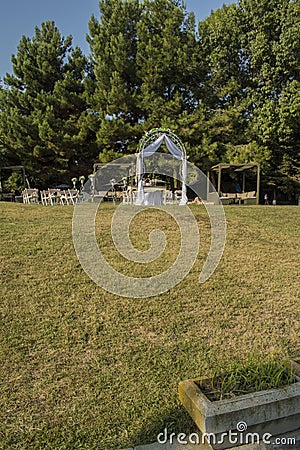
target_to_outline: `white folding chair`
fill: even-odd
[[[122,196],[122,203],[127,205],[129,203],[129,199],[127,191],[123,191]]]
[[[57,189],[48,189],[48,192],[49,204],[52,206],[60,204],[60,191]]]
[[[41,201],[43,206],[47,206],[49,203],[49,196],[48,191],[44,190],[42,190],[41,193]]]
[[[72,189],[68,189],[68,198],[69,204],[75,205],[76,203],[77,205],[78,197],[78,191],[73,189],[72,191]]]
[[[135,205],[137,198],[137,191],[132,191],[130,194],[130,204],[131,204]]]
[[[27,191],[27,189],[26,189],[22,191],[23,202],[24,204],[28,204],[29,203],[29,199]]]
[[[172,191],[168,190],[166,190],[165,189],[164,194],[163,200],[164,204],[173,204],[174,202],[173,194]]]
[[[61,190],[60,193],[60,204],[63,205],[70,205],[69,198],[69,197],[65,190]]]
[[[23,201],[23,203],[28,204],[37,204],[39,203],[38,194],[39,193],[38,189],[33,188],[35,189],[26,188],[22,193]]]

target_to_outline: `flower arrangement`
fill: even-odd
[[[73,188],[76,189],[76,182],[78,181],[76,177],[72,178],[71,180],[73,184]]]
[[[85,178],[85,176],[81,176],[80,175],[79,180],[81,184],[81,191],[83,189]]]

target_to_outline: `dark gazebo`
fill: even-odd
[[[232,204],[236,203],[241,204],[259,204],[260,186],[260,165],[257,163],[233,164],[221,163],[214,166],[209,170],[207,175],[208,179],[214,186],[223,205],[224,204]],[[256,190],[246,190],[246,174],[251,170],[256,172]],[[209,201],[212,196],[210,190],[209,184],[208,182],[207,191],[207,200]]]

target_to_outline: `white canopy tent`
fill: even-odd
[[[136,172],[138,184],[138,190],[137,194],[136,205],[145,205],[145,199],[143,179],[144,169],[144,158],[151,157],[159,148],[165,142],[167,149],[174,158],[181,161],[181,171],[182,191],[180,205],[186,205],[188,201],[186,190],[187,164],[186,152],[182,143],[175,134],[168,130],[154,129],[147,134],[140,146],[141,149],[137,156]],[[156,138],[155,141],[151,142],[151,138]]]

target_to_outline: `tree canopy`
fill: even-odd
[[[18,47],[18,54],[12,57],[13,69],[13,75],[7,74],[4,80],[4,88],[0,94],[0,124],[2,145],[6,150],[6,161],[12,163],[20,163],[26,166],[28,172],[36,182],[44,184],[52,184],[68,175],[70,171],[76,171],[78,166],[93,154],[93,144],[90,138],[92,134],[87,124],[87,108],[85,88],[84,84],[87,73],[87,60],[79,48],[71,48],[71,37],[63,38],[53,22],[42,23],[41,28],[36,27],[34,37],[30,39],[23,36]]]
[[[102,161],[107,161],[123,152],[134,152],[143,133],[154,127],[170,128],[179,136],[186,146],[191,161],[204,170],[219,162],[261,162],[265,182],[296,198],[300,191],[300,129],[299,51],[300,0],[241,0],[213,11],[208,18],[196,24],[194,14],[186,10],[183,2],[176,0],[99,0],[99,18],[92,16],[89,22],[89,35],[90,55],[84,56],[79,48],[73,48],[71,37],[63,38],[53,22],[47,22],[36,28],[34,38],[22,37],[16,56],[12,56],[13,74],[6,74],[0,93],[0,160],[24,164],[35,179],[42,183],[49,183],[78,174],[99,155]]]

